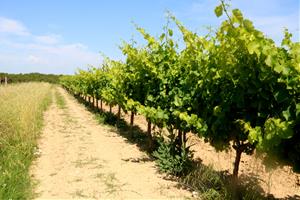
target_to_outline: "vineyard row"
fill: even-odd
[[[186,132],[192,132],[211,144],[218,152],[233,147],[236,153],[233,173],[234,177],[238,176],[239,163],[242,153],[251,154],[256,150],[264,153],[266,159],[271,158],[274,162],[280,160],[294,167],[295,171],[300,168],[300,44],[291,40],[291,35],[286,29],[281,45],[277,44],[263,33],[255,28],[252,22],[244,17],[238,9],[231,10],[222,2],[215,9],[216,16],[227,15],[225,19],[217,30],[211,30],[209,34],[202,36],[189,30],[173,16],[169,14],[169,21],[174,23],[182,35],[181,41],[186,45],[182,49],[168,24],[158,38],[152,36],[143,29],[137,26],[136,28],[146,41],[146,45],[141,45],[136,42],[125,43],[120,47],[125,57],[125,61],[117,61],[106,58],[100,68],[91,67],[87,70],[79,70],[75,75],[62,77],[61,82],[63,86],[77,95],[89,96],[102,101],[111,106],[118,105],[124,110],[132,112],[132,120],[135,113],[145,116],[149,124],[168,130],[169,136],[168,142],[173,144],[175,151],[174,156],[184,157],[188,151],[186,144]],[[148,131],[149,149],[153,148],[153,136],[149,127]]]

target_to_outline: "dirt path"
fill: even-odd
[[[154,162],[148,160],[148,156],[142,152],[134,145],[127,143],[126,140],[113,131],[108,127],[98,125],[91,113],[90,113],[72,97],[63,90],[59,89],[66,102],[66,108],[62,109],[58,108],[55,102],[45,114],[45,126],[39,143],[39,147],[41,154],[37,159],[33,165],[32,172],[33,177],[38,181],[37,191],[39,199],[47,199],[98,198],[114,198],[118,199],[131,198],[154,198],[158,199],[169,198],[180,198],[191,197],[190,192],[176,188],[176,183],[162,178],[162,175],[158,174]]]

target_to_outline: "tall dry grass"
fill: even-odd
[[[34,156],[34,152],[36,145],[36,140],[39,134],[43,124],[43,113],[51,102],[51,85],[46,83],[24,83],[14,85],[0,86],[0,199],[28,199],[32,198],[32,188],[33,184],[29,174],[29,168]]]

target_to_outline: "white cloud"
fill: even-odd
[[[6,18],[2,17],[0,17],[0,32],[5,33],[11,34],[24,36],[29,35],[29,32],[25,26],[20,22],[16,20]]]
[[[75,72],[77,68],[86,68],[86,66],[90,64],[96,66],[97,66],[101,63],[101,59],[100,54],[93,52],[89,50],[83,45],[78,43],[70,44],[48,45],[31,43],[27,44],[15,43],[11,43],[7,48],[13,47],[13,52],[8,51],[3,53],[0,49],[0,71],[5,70],[4,66],[8,66],[11,68],[7,72],[30,72],[35,71],[45,73],[64,73],[71,74]]]
[[[56,44],[60,42],[58,41],[60,41],[62,37],[60,35],[56,34],[50,34],[48,35],[44,35],[36,36],[36,41],[40,43],[49,44]]]
[[[38,57],[34,55],[29,55],[27,60],[28,60],[29,63],[36,64],[42,64],[43,63],[41,58]]]
[[[64,43],[62,35],[53,34],[36,35],[30,32],[21,22],[11,19],[0,17],[0,33],[6,33],[1,35],[0,40],[1,49],[0,50],[0,72],[3,71],[13,73],[42,72],[41,73],[64,73],[70,74],[74,73],[77,68],[85,68],[88,64],[97,65],[101,63],[100,54],[93,52],[85,45],[81,43]],[[18,38],[14,37],[16,35],[20,36]]]

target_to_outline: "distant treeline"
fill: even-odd
[[[4,77],[7,77],[8,79],[8,83],[12,83],[29,82],[44,82],[55,83],[59,83],[59,80],[62,75],[49,74],[33,73],[21,74],[23,73],[17,74],[0,73],[0,80],[4,79]]]

